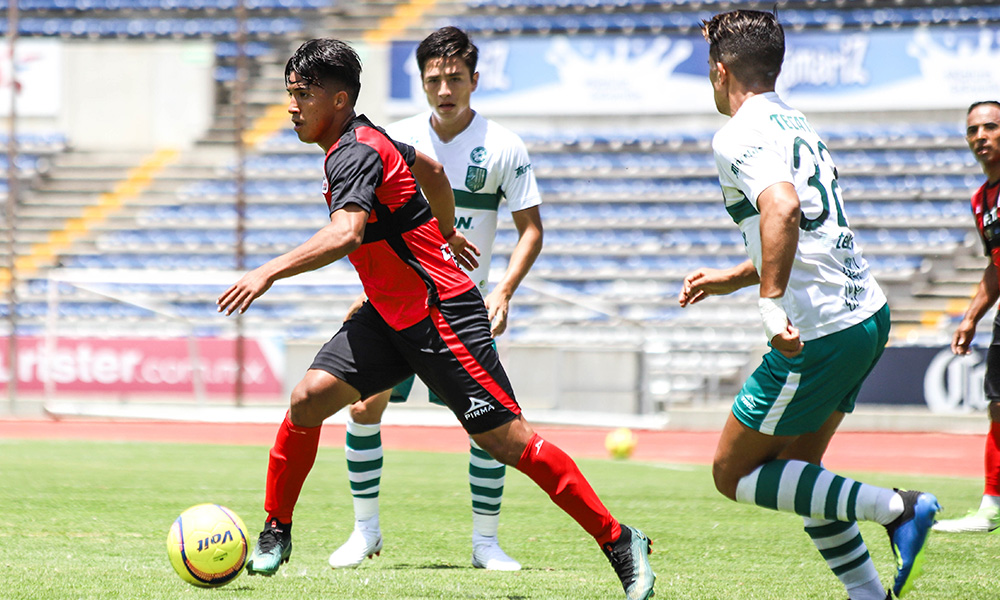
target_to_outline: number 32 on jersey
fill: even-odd
[[[813,170],[807,181],[809,187],[814,188],[817,192],[821,206],[821,210],[817,217],[811,218],[807,217],[803,208],[800,218],[800,228],[805,231],[813,231],[821,227],[830,216],[832,203],[832,209],[836,214],[837,224],[841,227],[848,227],[839,190],[838,175],[828,148],[822,141],[818,141],[816,149],[810,146],[808,142],[800,137],[796,137],[793,146],[793,168],[797,171],[801,169],[807,169],[811,166]],[[812,160],[805,158],[807,153]]]

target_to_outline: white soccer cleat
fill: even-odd
[[[980,532],[984,533],[993,531],[1000,528],[1000,508],[996,507],[983,507],[976,511],[970,513],[965,517],[957,519],[945,520],[939,521],[933,525],[932,529],[938,532],[953,533]]]
[[[330,556],[329,563],[332,568],[346,568],[357,567],[367,558],[379,555],[384,543],[379,529],[370,530],[356,526],[349,539]]]
[[[521,564],[507,555],[500,547],[496,537],[488,537],[477,535],[473,535],[473,542],[472,565],[476,568],[480,568],[488,570],[505,571],[517,571],[522,569]]]

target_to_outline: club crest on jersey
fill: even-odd
[[[328,193],[329,189],[329,182],[327,178],[324,178],[322,182],[322,194],[325,195]]]
[[[470,154],[470,158],[474,163],[479,164],[485,161],[487,156],[487,152],[485,148],[480,145],[472,150]]]
[[[457,258],[455,255],[448,242],[443,243],[439,249],[441,253],[442,260],[447,261],[453,261],[457,266]]]
[[[470,165],[467,170],[465,181],[465,185],[468,190],[474,192],[481,190],[484,186],[486,181],[487,171],[485,168]]]
[[[469,409],[464,414],[465,420],[470,420],[478,417],[495,409],[488,401],[471,397],[469,399],[470,405]]]

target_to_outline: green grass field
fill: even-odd
[[[168,528],[177,515],[192,504],[215,501],[241,514],[254,539],[263,521],[263,487],[268,449],[260,446],[233,446],[0,440],[0,597],[7,599],[173,599],[204,598],[242,600],[370,599],[612,599],[624,597],[613,572],[594,542],[523,475],[509,468],[500,535],[505,549],[526,567],[519,573],[489,573],[470,567],[470,517],[465,454],[387,452],[382,483],[382,525],[386,543],[382,555],[354,570],[333,571],[326,566],[327,557],[350,533],[353,519],[342,450],[323,447],[296,510],[293,559],[273,578],[242,576],[226,587],[208,591],[185,584],[171,569],[164,549]],[[713,491],[708,468],[581,459],[580,466],[615,516],[642,529],[654,540],[653,566],[657,573],[657,599],[843,599],[846,595],[801,529],[801,518],[732,503]],[[933,535],[929,544],[927,572],[909,598],[944,600],[996,600],[1000,535]],[[982,488],[979,480],[844,473],[872,483],[925,489],[936,492],[951,516],[961,515],[977,501]],[[862,531],[885,583],[890,584],[894,568],[883,528],[863,522]]]

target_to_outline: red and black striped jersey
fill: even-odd
[[[331,214],[349,204],[356,204],[369,213],[362,245],[348,256],[357,271],[371,304],[391,327],[400,330],[415,324],[429,315],[429,307],[467,291],[475,284],[457,264],[448,244],[444,239],[410,168],[417,156],[413,147],[392,140],[362,114],[349,122],[344,133],[328,152],[325,161],[324,195]]]
[[[998,219],[998,193],[1000,193],[1000,181],[991,184],[987,181],[972,195],[971,204],[977,227],[984,245],[984,254],[991,257],[994,264],[1000,267],[1000,219]]]

